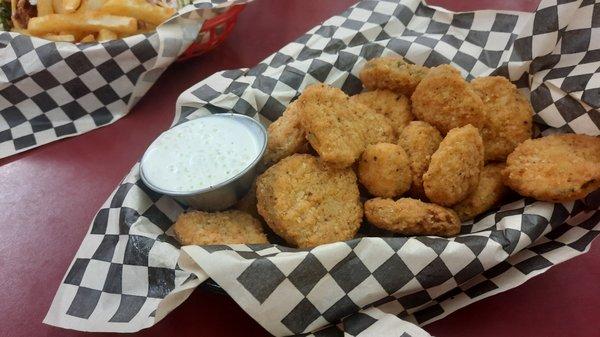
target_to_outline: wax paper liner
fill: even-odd
[[[259,323],[275,336],[312,333],[316,336],[427,336],[420,327],[482,298],[513,288],[556,264],[585,252],[600,231],[599,192],[577,202],[557,204],[517,198],[462,225],[461,234],[454,238],[424,237],[376,237],[368,226],[360,238],[304,250],[275,245],[178,246],[169,227],[185,208],[170,198],[152,192],[140,182],[137,164],[99,211],[57,293],[44,322],[62,327],[99,331],[133,331],[154,324],[185,299],[195,287],[210,277]],[[570,132],[600,135],[598,74],[594,74],[600,63],[600,4],[593,1],[543,1],[535,13],[485,11],[454,13],[416,1],[363,1],[308,32],[251,69],[229,70],[213,75],[180,95],[174,125],[205,114],[231,111],[274,121],[306,85],[321,81],[341,88],[350,95],[363,90],[357,74],[367,59],[383,55],[401,54],[412,62],[429,66],[452,62],[468,78],[493,74],[507,76],[532,99],[536,124],[543,133]]]
[[[245,1],[200,0],[180,9],[174,17],[159,26],[155,32],[98,43],[77,44],[61,42],[55,42],[11,32],[0,32],[0,159],[62,138],[78,135],[114,122],[126,115],[157,80],[164,70],[182,54],[197,37],[204,20],[214,16],[213,12]]]

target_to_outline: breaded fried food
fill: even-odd
[[[484,106],[486,118],[481,133],[484,144],[485,156],[485,161],[504,161],[508,155],[515,149],[517,145],[532,137],[532,121],[533,111],[530,103],[517,89],[515,85],[505,78],[500,76],[490,76],[478,78],[472,81],[471,85],[482,99]]]
[[[245,212],[260,220],[262,218],[258,212],[257,208],[256,187],[256,180],[252,185],[250,190],[240,199],[239,198],[238,202],[232,207],[238,210]]]
[[[442,137],[439,131],[428,123],[420,121],[412,121],[403,129],[399,136],[398,144],[404,149],[408,156],[412,175],[412,182],[410,190],[411,195],[421,199],[425,197],[425,193],[423,187],[423,175],[427,170],[430,164],[431,156],[438,148],[442,140]]]
[[[304,154],[295,154],[282,160],[271,167],[257,179],[257,187],[258,211],[263,217],[270,228],[290,244],[301,248],[312,247],[322,244],[352,239],[360,227],[363,211],[359,198],[359,192],[354,172],[350,169],[334,169],[324,164],[315,157]]]
[[[388,56],[371,59],[367,62],[359,75],[364,87],[370,90],[381,89],[386,89],[403,95],[410,96],[417,86],[427,73],[429,69],[423,66],[408,63],[405,59],[399,56]]]
[[[389,143],[378,143],[380,144],[369,145],[362,154],[358,166],[358,175],[360,183],[368,190],[371,195],[382,197],[393,197],[398,196],[404,193],[410,188],[412,179],[408,156],[401,146]]]
[[[600,187],[600,137],[576,134],[558,134],[526,141],[520,144],[507,158],[507,167],[503,170],[504,183],[521,195],[549,202],[568,202],[583,198]]]
[[[431,235],[447,237],[457,235],[460,231],[460,220],[454,211],[435,204],[423,202],[419,200],[408,198],[402,198],[396,201],[389,199],[375,198],[365,202],[365,216],[368,222],[379,228],[404,235],[408,236],[417,235]]]
[[[376,113],[365,105],[350,101],[349,96],[339,89],[322,84],[316,84],[306,88],[297,101],[301,124],[306,133],[306,137],[310,144],[317,152],[323,161],[332,167],[343,168],[350,166],[355,162],[368,144],[394,141],[394,132],[391,126],[391,122],[384,116]]]
[[[351,97],[351,100],[364,104],[379,114],[386,116],[391,122],[396,134],[399,134],[404,127],[411,121],[415,118],[414,117],[411,112],[410,100],[404,95],[395,93],[389,90],[378,89],[378,90],[364,92]]]
[[[452,207],[462,221],[473,219],[474,217],[487,211],[499,202],[508,190],[503,183],[502,178],[502,171],[505,167],[505,163],[492,163],[484,166],[480,176],[479,182],[475,191],[462,201]]]
[[[455,205],[474,192],[477,187],[484,162],[484,152],[482,139],[477,128],[471,125],[467,125],[451,130],[442,141],[438,149],[432,156],[428,170],[423,176],[423,183],[425,194],[429,200],[440,205],[448,207]]]
[[[203,245],[226,244],[251,244],[268,243],[260,222],[249,214],[238,210],[231,210],[227,211],[211,213],[199,211],[195,211],[181,214],[173,225],[175,236],[182,245]]]
[[[268,130],[268,136],[267,147],[264,155],[262,161],[265,168],[270,166],[282,159],[295,153],[306,153],[308,150],[308,143],[306,140],[304,131],[301,126],[296,102],[292,102],[278,119],[269,125]]]
[[[458,127],[470,124],[478,128],[482,128],[485,121],[484,107],[481,99],[474,90],[462,77],[459,71],[452,66],[447,64],[432,68],[419,84],[412,95],[412,111],[417,119],[427,122],[435,127],[444,135],[452,129]]]

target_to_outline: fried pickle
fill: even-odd
[[[382,197],[393,197],[398,196],[404,193],[410,188],[412,178],[408,156],[401,146],[395,144],[385,143],[380,143],[367,146],[361,157],[358,166],[358,175],[360,183],[368,190],[371,195]]]
[[[370,90],[379,89],[387,89],[403,95],[410,96],[417,86],[427,73],[429,69],[423,66],[408,63],[402,57],[396,56],[386,56],[372,59],[366,63],[359,75],[364,87]]]
[[[508,189],[504,185],[502,179],[502,171],[505,167],[505,163],[492,163],[484,166],[480,175],[479,182],[475,191],[460,202],[452,207],[462,221],[473,219],[476,216],[485,212],[498,203],[506,193]]]
[[[451,129],[469,124],[481,129],[485,121],[484,106],[481,99],[469,84],[462,77],[459,71],[450,65],[441,65],[431,69],[419,84],[412,95],[412,113],[420,120],[427,122],[435,127],[443,134],[448,133]]]
[[[522,195],[549,202],[568,202],[583,198],[600,187],[600,137],[576,134],[557,134],[522,142],[507,158],[507,165],[503,172],[505,184]]]
[[[481,133],[484,144],[485,154],[485,160],[488,161],[494,160],[499,161],[504,161],[508,155],[515,149],[517,145],[532,137],[532,121],[533,111],[531,105],[527,100],[508,79],[500,76],[480,77],[471,82],[472,86],[483,101],[486,118]]]
[[[249,214],[238,210],[228,210],[230,211],[217,212],[213,213],[198,211],[189,212],[180,215],[173,226],[175,236],[182,245],[203,245],[226,244],[251,244],[268,243],[266,236],[263,232],[261,223]]]
[[[303,154],[296,154],[282,160],[271,167],[257,179],[257,189],[258,211],[263,217],[270,228],[290,244],[302,248],[311,247],[328,243],[352,239],[360,226],[363,210],[359,198],[359,192],[354,172],[350,169],[334,169],[324,164],[314,156]]]
[[[411,112],[410,100],[406,96],[387,90],[378,89],[373,91],[364,92],[351,97],[351,100],[364,104],[376,112],[385,116],[391,121],[396,134],[399,134],[404,127],[411,121],[415,118],[414,117]]]
[[[471,125],[461,127],[450,130],[432,157],[428,170],[423,176],[423,184],[425,193],[429,200],[440,205],[449,207],[459,202],[475,191],[479,181],[480,173],[484,164],[484,152],[482,140],[478,129]]]
[[[304,131],[301,126],[296,102],[292,102],[278,119],[269,125],[268,130],[268,138],[266,150],[262,160],[263,166],[266,168],[272,165],[282,159],[295,153],[304,153],[308,152],[308,143],[306,140]]]
[[[412,121],[402,131],[399,136],[398,144],[404,149],[408,156],[412,175],[412,182],[410,190],[410,194],[417,198],[425,198],[425,193],[423,187],[423,175],[428,169],[432,154],[437,150],[442,140],[442,137],[438,130],[426,122],[418,121]]]
[[[376,113],[365,105],[350,101],[349,96],[339,89],[322,84],[316,84],[306,88],[297,101],[301,124],[306,133],[306,137],[310,144],[316,151],[324,162],[333,167],[344,168],[353,164],[358,159],[367,144],[393,141],[394,133],[389,120],[384,116]]]
[[[402,198],[396,201],[389,199],[376,198],[367,201],[364,206],[366,219],[375,226],[393,232],[408,236],[417,235],[433,235],[447,237],[457,235],[460,231],[460,220],[454,211],[435,204],[427,203],[415,199],[407,198]]]

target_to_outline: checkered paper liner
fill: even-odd
[[[126,115],[155,82],[166,68],[195,41],[204,20],[210,18],[215,10],[248,1],[200,0],[179,10],[177,15],[157,28],[154,33],[142,34],[100,43],[78,44],[55,42],[11,32],[0,32],[0,159],[65,137],[75,136],[114,122]]]
[[[560,263],[585,252],[600,230],[600,193],[595,192],[583,200],[560,205],[527,199],[515,199],[462,225],[461,234],[454,238],[424,237],[386,237],[386,232],[373,236],[368,226],[358,239],[301,250],[273,244],[261,245],[179,246],[172,236],[171,224],[186,208],[169,197],[152,192],[141,182],[136,164],[98,212],[55,297],[44,322],[62,327],[95,331],[135,331],[156,323],[187,298],[193,289],[210,277],[259,323],[274,335],[309,334],[316,336],[428,336],[420,327],[478,300],[512,288]],[[383,55],[402,55],[414,63],[430,66],[451,62],[468,78],[493,74],[508,76],[531,99],[537,124],[543,133],[568,132],[600,135],[600,98],[596,70],[600,64],[600,3],[592,1],[543,1],[535,13],[484,11],[453,13],[415,0],[397,1],[363,0],[338,16],[332,17],[250,69],[231,70],[217,73],[184,92],[178,101],[174,125],[206,114],[232,111],[273,122],[309,83],[326,82],[352,95],[363,90],[357,75],[367,59]]]

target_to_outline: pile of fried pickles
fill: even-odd
[[[548,202],[567,202],[582,198],[600,187],[600,137],[575,134],[557,134],[532,140],[533,112],[530,103],[508,79],[498,76],[479,77],[468,83],[456,68],[448,64],[430,68],[408,63],[402,57],[383,57],[369,60],[359,74],[366,91],[351,97],[339,89],[323,84],[310,85],[268,129],[269,136],[266,154],[263,158],[263,172],[258,178],[253,189],[231,210],[213,213],[194,211],[182,214],[174,226],[175,235],[183,245],[198,244],[266,243],[263,224],[293,247],[305,248],[354,238],[363,222],[402,236],[431,235],[448,237],[460,234],[461,222],[470,220],[502,202],[510,189],[524,196]]]

